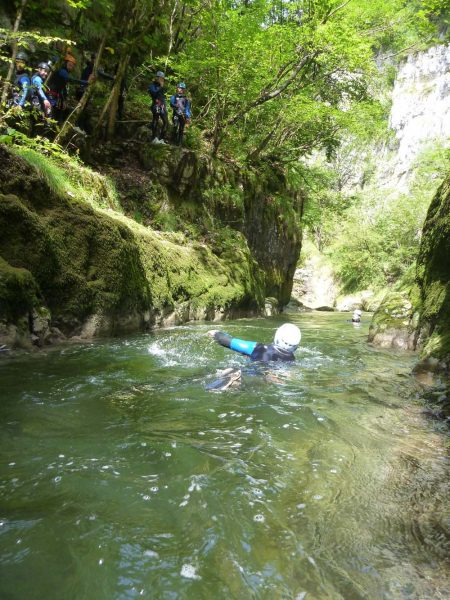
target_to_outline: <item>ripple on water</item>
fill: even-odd
[[[64,350],[31,362],[34,375],[30,376],[26,359],[14,374],[9,363],[7,396],[0,408],[5,435],[0,441],[8,474],[0,482],[3,506],[0,523],[0,557],[6,568],[0,591],[21,584],[20,597],[90,597],[100,600],[115,597],[180,597],[188,587],[195,588],[197,597],[232,598],[382,598],[386,599],[448,597],[445,576],[445,557],[448,553],[448,531],[445,513],[448,468],[440,437],[405,409],[410,387],[410,358],[366,347],[364,327],[356,333],[340,323],[341,315],[322,316],[294,315],[304,334],[296,365],[273,371],[273,379],[205,337],[209,324],[158,331],[152,334]],[[242,385],[230,394],[212,395],[203,388],[216,371],[234,365],[242,368]],[[225,325],[232,333],[250,339],[270,339],[278,319],[234,321]],[[48,592],[50,574],[55,594]]]

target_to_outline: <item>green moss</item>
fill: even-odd
[[[34,150],[23,149],[13,157],[3,151],[7,174],[21,173],[17,179],[0,175],[0,186],[14,192],[0,199],[0,227],[9,234],[0,241],[0,253],[12,268],[28,270],[35,282],[42,303],[50,308],[53,320],[66,333],[75,331],[92,313],[110,316],[151,313],[156,315],[178,310],[201,315],[208,311],[263,308],[265,295],[277,296],[280,301],[280,289],[289,299],[289,277],[286,266],[291,251],[295,256],[287,268],[294,269],[299,246],[299,231],[294,219],[293,205],[288,198],[277,194],[279,182],[272,186],[275,201],[265,202],[271,182],[255,177],[256,189],[241,186],[237,170],[182,150],[171,152],[150,147],[146,151],[154,166],[156,161],[161,182],[149,170],[132,184],[134,172],[131,168],[118,183],[126,211],[133,219],[114,209],[110,185],[102,176],[71,160],[62,165],[59,158],[40,157]],[[175,173],[172,187],[161,184],[164,179],[171,170]],[[188,193],[177,191],[186,189],[187,181],[194,182]],[[162,230],[149,229],[149,224]]]
[[[431,332],[431,338],[425,342],[424,353],[441,358],[450,357],[450,351],[448,341],[448,333],[450,329],[450,188],[450,174],[439,189],[430,206],[424,226],[419,255],[417,262],[417,281],[420,291],[420,314],[419,329],[423,332]]]
[[[442,358],[446,358],[450,356],[450,332],[447,331],[446,333],[442,333],[434,332],[427,340],[423,347],[421,353],[421,357],[424,358],[431,356]]]
[[[4,320],[16,323],[19,318],[28,313],[38,304],[39,288],[34,278],[30,272],[23,268],[14,268],[6,261],[0,257],[0,320]]]
[[[412,314],[412,305],[407,292],[388,292],[383,299],[373,317],[371,324],[371,334],[375,332],[382,332],[393,329],[400,330],[407,329],[409,332],[410,321]]]
[[[12,149],[14,153],[22,158],[34,168],[39,177],[43,178],[53,193],[62,197],[85,202],[95,206],[120,210],[120,205],[117,192],[109,179],[91,170],[72,157],[63,153],[59,156],[42,154],[34,149],[20,146],[13,146]]]

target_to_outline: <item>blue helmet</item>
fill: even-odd
[[[165,78],[165,73],[161,71],[157,71],[156,76],[156,77],[160,77]]]
[[[183,82],[181,82],[177,84],[177,88],[186,89],[186,84]]]

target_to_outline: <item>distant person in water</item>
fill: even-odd
[[[354,323],[360,323],[361,321],[362,310],[357,309],[353,311],[351,322]]]
[[[300,343],[301,337],[301,333],[298,327],[292,324],[286,323],[276,330],[273,343],[268,345],[252,341],[241,340],[221,331],[213,330],[208,331],[208,335],[214,338],[217,342],[223,346],[245,355],[249,356],[252,361],[258,361],[265,362],[276,361],[291,362],[296,360],[294,354]]]

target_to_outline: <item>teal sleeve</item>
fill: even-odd
[[[241,353],[250,356],[257,344],[257,342],[242,340],[237,338],[233,338],[230,344],[230,348],[233,350]]]

